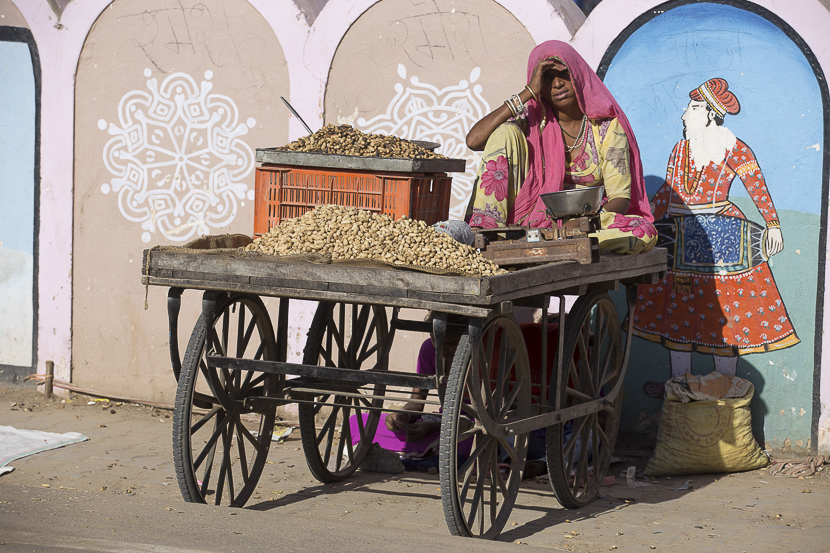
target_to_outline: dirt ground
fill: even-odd
[[[0,551],[274,551],[411,551],[414,546],[442,551],[503,551],[512,546],[589,553],[612,551],[764,551],[810,552],[827,551],[830,534],[827,506],[830,489],[829,469],[807,478],[774,477],[765,469],[744,473],[704,475],[642,480],[647,486],[629,487],[621,475],[630,464],[642,470],[648,454],[628,447],[620,462],[611,466],[616,484],[602,488],[599,498],[582,510],[567,510],[559,506],[545,479],[525,480],[509,523],[496,543],[450,537],[442,513],[438,476],[409,471],[394,476],[362,472],[341,483],[326,486],[313,479],[302,455],[298,431],[282,444],[273,444],[266,469],[251,500],[241,509],[184,503],[178,490],[171,454],[172,411],[139,405],[104,401],[77,395],[47,399],[32,386],[0,383],[0,424],[24,429],[84,433],[90,441],[12,461],[14,471],[0,477]]]

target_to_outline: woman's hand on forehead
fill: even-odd
[[[540,60],[537,64],[537,69],[544,71],[551,69],[556,69],[558,70],[562,69],[566,69],[566,66],[559,60],[553,57]]]
[[[564,62],[559,59],[555,57],[548,57],[545,61],[551,62],[550,68],[560,71],[567,71],[567,67]]]
[[[554,58],[549,58],[545,59],[541,59],[537,64],[532,75],[529,85],[537,94],[537,95],[541,93],[542,86],[542,82],[546,77],[546,73],[551,70],[557,71],[561,71],[558,66],[565,68],[564,64],[563,64]]]

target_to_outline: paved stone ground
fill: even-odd
[[[508,525],[496,543],[449,537],[441,506],[438,476],[410,471],[394,476],[360,472],[345,482],[327,486],[314,480],[306,467],[297,432],[285,444],[274,444],[259,487],[244,509],[184,504],[175,478],[171,449],[172,412],[135,405],[97,402],[89,406],[85,397],[46,399],[29,386],[0,385],[0,424],[35,430],[85,433],[90,441],[13,461],[15,471],[0,477],[0,553],[11,551],[265,551],[269,550],[406,551],[428,548],[438,551],[497,551],[520,547],[592,553],[610,551],[827,551],[830,538],[827,503],[830,481],[826,471],[805,479],[773,477],[764,469],[747,473],[650,480],[648,486],[629,488],[620,474],[630,463],[642,468],[646,458],[630,458],[611,467],[618,483],[602,488],[600,499],[577,511],[560,508],[547,482],[533,480],[524,482]],[[682,485],[690,479],[690,490],[671,490]]]

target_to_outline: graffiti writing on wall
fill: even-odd
[[[136,24],[130,28],[134,34],[128,38],[142,51],[155,71],[165,74],[169,73],[171,56],[175,57],[205,56],[213,67],[222,69],[223,84],[233,89],[251,86],[260,87],[268,84],[262,69],[262,60],[271,54],[261,36],[240,28],[240,12],[228,9],[223,2],[197,0],[180,0],[174,3],[167,2],[142,4],[140,12],[125,12],[124,18]]]
[[[396,19],[394,25],[390,24],[387,32],[390,36],[390,47],[401,47],[411,63],[421,67],[424,60],[433,60],[437,58],[453,60],[459,57],[473,59],[477,56],[488,55],[479,14],[455,8],[443,8],[435,2],[425,12]]]
[[[187,73],[178,72],[168,76],[160,83],[145,69],[146,90],[133,90],[124,95],[119,102],[118,123],[107,123],[104,119],[98,120],[98,127],[113,136],[104,146],[103,157],[107,169],[113,176],[111,182],[101,185],[101,193],[117,193],[119,210],[127,220],[142,224],[142,240],[146,243],[157,233],[172,241],[184,241],[197,233],[201,235],[230,224],[237,215],[238,200],[253,200],[254,192],[242,181],[253,170],[254,150],[241,138],[257,123],[253,117],[241,124],[236,104],[228,96],[212,93],[212,71],[206,71],[200,84]]]
[[[476,67],[471,73],[469,80],[461,80],[457,85],[440,88],[420,81],[417,76],[412,76],[407,84],[395,83],[395,94],[384,113],[370,119],[358,118],[356,124],[365,132],[395,135],[403,138],[434,141],[441,144],[440,152],[447,157],[466,160],[466,172],[453,176],[453,195],[459,202],[452,209],[450,215],[459,218],[463,217],[472,188],[480,155],[466,148],[466,136],[472,126],[490,111],[490,106],[481,94],[482,86],[476,83],[480,76],[480,68]],[[403,64],[398,64],[398,76],[405,81],[408,71]]]

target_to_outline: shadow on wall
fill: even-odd
[[[646,175],[644,178],[645,184],[648,197],[652,197],[666,182],[664,178],[659,177],[652,175]]]
[[[775,289],[774,281],[760,278],[768,269],[763,241],[766,237],[764,228],[746,219],[737,207],[714,212],[686,199],[676,187],[674,175],[671,184],[653,175],[645,178],[652,187],[652,205],[658,237],[657,247],[666,248],[668,255],[668,271],[660,283],[639,285],[633,313],[635,336],[669,350],[669,369],[655,381],[642,379],[642,392],[646,396],[660,401],[664,393],[663,383],[671,376],[689,374],[704,375],[714,371],[747,379],[756,387],[751,405],[754,435],[759,444],[765,444],[764,422],[768,409],[762,398],[764,377],[744,355],[757,352],[758,346],[742,350],[744,335],[754,338],[749,319],[756,319],[756,303]],[[653,434],[659,421],[659,407],[656,413],[641,411],[635,429]],[[677,159],[669,165],[676,169],[681,165]],[[757,308],[758,313],[764,313],[764,308]]]
[[[769,410],[768,406],[764,398],[765,379],[761,372],[745,357],[740,357],[737,366],[737,376],[744,378],[752,382],[754,386],[754,396],[750,404],[752,419],[752,431],[756,441],[763,449],[767,449],[764,423]]]

